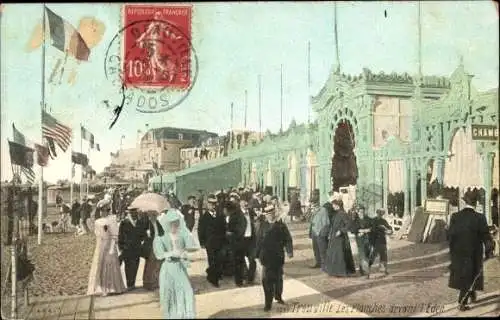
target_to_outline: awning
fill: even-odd
[[[168,183],[175,183],[176,175],[175,173],[169,173],[161,176],[160,175],[152,177],[149,182],[154,184],[159,183],[167,184]]]
[[[388,162],[388,188],[390,193],[394,193],[401,192],[405,190],[404,185],[404,160],[393,160]]]
[[[176,193],[179,200],[186,201],[188,196],[196,194],[198,190],[211,193],[222,189],[226,189],[230,187],[235,187],[241,183],[242,171],[241,161],[239,158],[225,157],[208,161],[208,162],[191,167],[181,171],[176,172]]]
[[[470,131],[462,128],[458,130],[453,138],[450,154],[444,165],[444,173],[443,182],[445,186],[463,189],[464,188],[480,188],[484,186],[482,159],[476,148],[476,143],[472,139]]]
[[[271,167],[270,161],[268,164],[268,167],[266,175],[266,180],[265,182],[266,186],[272,186],[273,184],[273,177]]]

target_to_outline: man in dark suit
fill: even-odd
[[[219,287],[219,281],[222,276],[222,249],[225,241],[226,231],[226,223],[224,215],[216,212],[217,199],[214,195],[210,195],[207,199],[207,204],[208,210],[199,218],[198,233],[199,241],[201,247],[206,249],[208,261],[207,280],[216,287]]]
[[[244,251],[244,255],[248,260],[249,264],[247,272],[247,278],[248,284],[252,284],[255,278],[256,264],[256,228],[255,224],[256,220],[256,215],[254,211],[250,209],[246,200],[242,198],[240,201],[240,209],[245,219],[245,229],[243,242]]]
[[[293,244],[291,235],[287,227],[282,221],[277,219],[277,214],[274,206],[270,205],[264,209],[267,219],[262,222],[258,232],[257,241],[257,253],[261,264],[263,268],[263,276],[262,281],[265,297],[265,304],[264,311],[270,311],[272,306],[273,298],[280,304],[285,304],[282,298],[283,286],[283,267],[285,260],[284,248],[289,258],[293,258]]]
[[[121,219],[124,219],[126,215],[126,210],[129,204],[128,205],[128,200],[125,194],[125,190],[121,189],[116,197],[114,201],[115,214]]]
[[[119,227],[118,246],[121,252],[120,258],[120,262],[124,262],[126,279],[128,289],[131,290],[135,288],[136,277],[140,259],[142,241],[146,239],[146,230],[143,225],[139,223],[137,210],[129,210],[126,218],[121,222]]]
[[[259,211],[261,210],[263,206],[260,192],[255,192],[257,193],[252,194],[252,197],[249,201],[249,208],[250,208],[255,211]]]
[[[227,229],[226,233],[232,254],[234,273],[235,284],[239,287],[243,286],[243,280],[245,265],[245,241],[246,221],[238,205],[233,202],[226,202],[224,209],[228,215]]]
[[[195,223],[195,213],[196,207],[195,209],[196,200],[195,196],[189,196],[188,199],[188,203],[183,205],[181,208],[181,211],[184,216],[184,219],[186,223],[187,228],[191,231],[193,230]]]
[[[484,285],[483,268],[483,243],[485,250],[485,257],[487,259],[493,256],[494,248],[493,240],[490,234],[485,216],[475,211],[477,199],[472,193],[466,193],[462,199],[465,203],[465,207],[461,210],[451,216],[448,232],[448,236],[451,259],[449,282],[448,287],[459,290],[458,307],[460,311],[464,311],[469,310],[468,301],[470,297],[472,303],[476,302],[476,290],[483,290]]]

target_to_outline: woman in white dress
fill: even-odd
[[[150,216],[154,227],[155,237],[153,241],[153,248],[156,258],[163,261],[159,274],[160,302],[162,306],[164,319],[192,319],[196,317],[194,291],[190,282],[187,270],[190,264],[187,253],[198,250],[199,246],[187,228],[183,218],[176,209],[169,209],[163,217],[159,219],[159,223],[154,215]],[[158,226],[162,227],[162,231]]]
[[[95,221],[96,246],[90,272],[87,295],[91,295],[100,294],[104,296],[111,294],[117,294],[125,292],[126,288],[120,267],[117,246],[118,233],[119,227],[116,215],[110,214],[111,209],[108,205],[102,208],[102,217]]]

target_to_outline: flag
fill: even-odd
[[[53,117],[48,113],[46,111],[42,111],[42,136],[47,139],[51,139],[65,152],[68,148],[71,142],[71,138],[72,132],[71,128],[64,125],[59,122]]]
[[[35,175],[34,171],[30,168],[26,168],[22,167],[21,170],[22,173],[26,176],[28,184],[33,184],[35,179]]]
[[[28,183],[32,184],[35,178],[35,174],[32,169],[34,162],[34,149],[24,146],[24,145],[9,141],[9,150],[11,162],[12,165],[17,165],[21,166],[21,170],[23,174],[27,177]]]
[[[98,151],[100,151],[100,145],[99,144],[95,144],[95,149]]]
[[[13,133],[13,140],[14,142],[22,145],[26,145],[26,139],[24,135],[18,130],[16,128],[14,124],[15,123],[12,123]]]
[[[82,153],[72,151],[72,162],[83,166],[87,166],[88,164],[88,160],[87,155],[86,155]]]
[[[94,136],[92,133],[82,126],[81,127],[81,138],[89,142],[91,148],[94,148]]]
[[[90,50],[80,34],[71,24],[46,7],[45,8],[47,15],[49,29],[50,31],[50,37],[52,46],[61,51],[70,55],[74,56],[77,60],[88,61]]]
[[[49,158],[49,149],[48,147],[37,144],[35,144],[35,149],[37,153],[37,164],[43,167],[47,166]]]
[[[33,162],[34,156],[34,149],[25,146],[15,142],[9,141],[9,147],[11,162],[14,165],[18,165],[27,168],[32,168],[34,161]]]
[[[54,159],[58,156],[57,155],[54,142],[53,139],[47,139],[47,143],[49,150],[49,154],[52,159]]]

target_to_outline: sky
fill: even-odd
[[[65,74],[76,69],[75,83],[46,84],[45,96],[51,114],[74,129],[72,149],[87,152],[88,144],[80,142],[80,122],[94,134],[102,150],[89,153],[90,164],[99,172],[110,163],[110,153],[120,149],[120,138],[124,135],[123,148],[135,147],[138,129],[144,131],[147,123],[150,128],[167,126],[202,129],[223,134],[231,127],[230,106],[234,102],[234,127],[242,128],[244,121],[244,91],[248,90],[248,129],[257,131],[259,127],[258,110],[258,76],[262,75],[262,130],[278,131],[280,127],[280,65],[283,64],[283,125],[285,130],[293,119],[300,123],[315,118],[308,103],[308,96],[317,94],[324,84],[335,62],[334,5],[330,2],[210,3],[193,4],[192,44],[197,53],[199,66],[197,81],[187,98],[178,107],[163,113],[143,114],[130,107],[125,110],[113,129],[108,130],[110,114],[100,101],[116,96],[117,92],[103,74],[105,53],[111,40],[121,27],[121,4],[47,4],[49,8],[77,28],[82,18],[94,18],[102,25],[102,38],[93,45],[89,61],[78,64],[68,60]],[[424,1],[422,5],[422,63],[424,75],[449,76],[456,68],[462,55],[466,70],[474,75],[473,86],[481,91],[498,87],[499,68],[498,61],[499,52],[498,13],[493,1],[454,1],[432,2]],[[410,2],[338,2],[337,7],[340,66],[343,73],[358,75],[366,67],[375,72],[395,72],[415,74],[418,69],[417,4]],[[40,113],[42,66],[42,49],[26,49],[36,27],[42,20],[42,6],[38,4],[6,4],[2,10],[1,29],[1,181],[12,177],[7,139],[12,139],[12,123],[30,139],[37,142],[41,140]],[[70,153],[58,151],[58,157],[44,169],[44,179],[51,182],[70,177]],[[63,54],[48,46],[46,53],[46,73],[50,72]],[[308,86],[307,42],[311,45],[310,68],[311,82]]]

